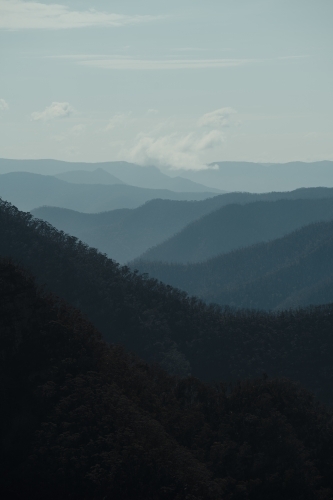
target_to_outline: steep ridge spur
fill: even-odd
[[[168,376],[156,367],[150,367],[123,352],[119,347],[106,345],[92,325],[76,310],[52,296],[43,294],[25,272],[0,258],[0,349],[2,360],[0,368],[2,410],[0,414],[0,494],[2,498],[66,500],[81,499],[154,500],[216,500],[223,498],[238,500],[245,497],[249,500],[283,499],[304,500],[329,500],[333,496],[332,462],[333,436],[332,413],[315,403],[311,395],[288,380],[269,380],[243,381],[229,391],[223,383],[214,389],[192,378],[180,379]]]
[[[333,406],[333,367],[331,361],[333,354],[333,306],[329,305],[274,314],[261,311],[236,311],[210,306],[176,289],[132,272],[126,267],[121,267],[101,254],[40,220],[33,219],[31,215],[19,211],[9,203],[0,202],[0,255],[10,257],[35,275],[39,283],[80,309],[94,323],[108,342],[120,343],[149,361],[157,361],[171,373],[186,375],[190,373],[204,380],[222,380],[228,381],[260,376],[265,372],[271,377],[286,376],[302,383],[322,400]]]

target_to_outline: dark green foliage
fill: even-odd
[[[120,347],[106,345],[92,326],[78,312],[62,302],[37,290],[31,278],[8,262],[0,261],[0,349],[2,362],[0,366],[0,395],[2,406],[0,417],[1,459],[0,495],[4,498],[22,500],[27,498],[42,499],[184,500],[330,500],[333,495],[333,436],[332,413],[314,403],[311,395],[287,380],[258,380],[239,383],[229,390],[224,386],[210,387],[193,378],[179,379],[167,375],[157,367],[150,367],[123,352]]]
[[[12,205],[2,202],[0,210],[0,255],[10,257],[36,275],[38,282],[81,310],[101,332],[107,341],[118,342],[150,362],[160,362],[169,372],[185,376],[189,373],[204,380],[223,380],[227,381],[261,376],[264,371],[271,377],[287,376],[302,383],[322,400],[333,405],[333,366],[331,362],[333,355],[333,305],[273,314],[257,311],[235,311],[207,305],[195,298],[188,297],[185,293],[157,281],[132,272],[126,267],[121,267],[95,250],[58,231],[47,223],[33,219],[30,214],[20,212]]]
[[[187,265],[140,261],[134,263],[139,270],[168,284],[177,287],[206,301],[241,308],[280,309],[333,302],[333,222],[323,222],[307,226],[280,239],[231,252],[198,264]]]
[[[296,229],[308,224],[319,221],[333,220],[333,198],[326,199],[287,199],[270,202],[264,201],[249,203],[245,205],[235,204],[225,206],[191,223],[175,236],[144,253],[139,259],[150,261],[157,261],[181,263],[192,263],[201,262],[227,252],[261,242],[272,240],[287,234]]]

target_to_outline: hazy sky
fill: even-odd
[[[53,158],[76,161],[128,160],[144,164],[169,165],[175,168],[200,168],[209,161],[242,160],[268,162],[333,159],[333,0],[139,0],[106,1],[70,0],[63,3],[0,0],[0,157],[17,158]]]

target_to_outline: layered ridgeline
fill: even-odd
[[[209,187],[180,176],[171,177],[163,173],[157,168],[153,166],[143,167],[137,164],[130,163],[123,161],[97,163],[77,162],[68,162],[48,159],[32,160],[0,159],[0,174],[14,172],[29,172],[37,174],[45,174],[54,175],[59,178],[68,182],[95,184],[119,184],[124,183],[133,186],[154,189],[165,189],[178,192],[212,192],[216,193],[223,192],[213,186]]]
[[[281,309],[333,302],[333,221],[308,225],[282,238],[233,251],[200,263],[186,265],[173,263],[141,261],[137,260],[132,265],[140,271],[160,280],[167,284],[177,287],[208,302],[240,308]]]
[[[110,499],[119,500],[237,500],[244,498],[251,500],[330,500],[333,495],[333,429],[331,412],[315,404],[311,395],[287,380],[260,380],[238,383],[231,391],[221,384],[214,389],[192,378],[176,379],[125,354],[120,347],[106,346],[92,325],[74,309],[51,296],[42,295],[30,277],[8,262],[0,260],[0,324],[1,376],[0,395],[2,404],[0,416],[0,493],[2,498],[68,500]]]
[[[328,220],[333,220],[333,197],[325,199],[284,199],[273,202],[254,202],[246,205],[234,204],[223,207],[191,223],[177,234],[166,241],[150,249],[141,256],[141,260],[186,263],[201,262],[221,254],[257,243],[274,239],[287,234],[294,230],[312,222]],[[302,196],[305,198],[313,190],[301,190]],[[318,191],[333,195],[333,190]],[[291,192],[291,194],[300,192]]]
[[[135,208],[152,199],[158,198],[176,200],[203,200],[216,194],[211,192],[197,192],[181,193],[168,190],[150,189],[130,186],[123,183],[110,185],[94,184],[77,184],[64,181],[53,176],[36,174],[25,172],[16,172],[0,175],[0,196],[10,201],[23,210],[28,211],[42,205],[50,205],[86,212],[98,212],[120,208]]]
[[[244,204],[258,200],[275,200],[281,198],[300,198],[319,199],[324,196],[333,196],[333,189],[302,189],[287,193],[269,193],[261,195],[255,195],[247,193],[230,193],[199,201],[153,200],[138,208],[118,210],[97,214],[87,214],[61,208],[45,206],[32,210],[33,215],[49,222],[57,228],[75,236],[121,263],[125,263],[140,256],[150,248],[163,242],[183,229],[188,224],[219,208],[234,203]],[[259,220],[254,232],[249,234],[251,227],[247,227],[247,221],[242,224],[240,217],[245,212],[242,208],[239,214],[235,208],[226,210],[223,230],[215,232],[213,223],[204,228],[207,238],[207,249],[218,253],[222,244],[237,245],[237,237],[244,245],[248,237],[251,243],[255,238],[265,239],[269,236],[277,235],[315,220],[325,219],[332,213],[330,201],[311,205],[302,212],[303,205],[287,205],[288,209],[295,212],[290,219],[283,212],[281,216],[277,212],[265,214],[266,226],[261,224],[262,216]],[[198,251],[204,251],[204,243],[195,242],[198,246]],[[274,221],[266,221],[270,217],[275,217]],[[231,209],[233,220],[228,218]],[[281,207],[273,205],[278,211]],[[201,228],[200,222],[195,227]],[[223,219],[217,226],[223,224]],[[252,226],[256,222],[251,220]],[[152,255],[149,251],[146,256]],[[195,251],[191,246],[190,250]],[[214,237],[216,241],[214,247]]]
[[[46,223],[32,218],[31,214],[20,212],[8,203],[0,202],[0,255],[10,257],[25,267],[36,276],[39,283],[82,310],[101,332],[106,340],[120,343],[149,361],[157,361],[170,372],[185,375],[190,373],[205,380],[236,380],[240,378],[261,376],[264,371],[270,376],[286,376],[301,382],[321,399],[333,405],[332,367],[333,345],[333,305],[271,314],[259,311],[234,311],[206,305],[195,298],[188,298],[185,293],[152,279],[133,273],[126,267],[121,267],[95,250],[60,232]]]

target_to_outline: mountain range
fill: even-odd
[[[169,175],[180,175],[198,183],[228,191],[236,191],[265,192],[274,190],[281,191],[288,191],[296,189],[300,187],[318,187],[322,186],[333,187],[333,161],[301,162],[275,163],[261,163],[226,161],[217,161],[207,166],[210,167],[202,170],[177,170],[175,174],[174,170],[163,169],[163,172]]]
[[[135,209],[129,209],[115,210],[98,214],[87,214],[61,208],[44,206],[31,211],[34,215],[49,222],[57,228],[77,237],[91,246],[95,247],[120,263],[124,263],[137,258],[151,247],[162,244],[161,248],[164,248],[163,242],[185,228],[190,223],[224,206],[234,203],[243,204],[253,202],[257,200],[275,200],[281,198],[300,198],[319,199],[323,197],[333,195],[333,190],[321,188],[299,190],[289,193],[270,193],[264,194],[236,193],[230,193],[199,201],[152,200]],[[318,206],[317,213],[312,214],[308,211],[303,215],[299,214],[298,218],[294,216],[288,226],[294,228],[306,223],[326,217],[324,206],[321,210]],[[256,237],[260,240],[267,238],[267,229],[258,226]],[[281,224],[277,229],[271,228],[271,232],[275,234],[281,234]],[[146,255],[154,254],[155,249],[151,249]],[[212,245],[212,240],[207,240],[207,246]],[[238,230],[243,229],[240,224]],[[196,227],[200,227],[200,222]],[[226,233],[226,237],[231,235]],[[234,222],[237,223],[237,217]]]
[[[218,193],[225,192],[213,186],[209,187],[205,186],[186,178],[177,176],[171,177],[153,166],[145,167],[135,164],[123,161],[98,163],[68,162],[48,159],[30,160],[0,159],[0,173],[25,172],[35,173],[45,175],[53,175],[65,181],[78,183],[105,184],[120,184],[124,183],[133,186],[151,189],[165,189],[177,192],[209,192]]]
[[[280,196],[285,199],[274,201],[259,201],[246,204],[228,204],[192,222],[174,236],[147,251],[141,256],[141,260],[181,263],[188,263],[201,262],[224,253],[260,242],[268,241],[282,236],[302,226],[313,222],[333,219],[333,189],[320,190],[312,189],[305,189],[286,193],[273,193],[271,199]],[[320,199],[306,199],[307,196],[311,197],[315,193],[331,197]]]
[[[27,172],[14,172],[0,175],[0,196],[4,199],[10,200],[21,209],[28,211],[46,204],[85,212],[98,212],[120,208],[135,208],[149,200],[157,198],[179,200],[201,200],[214,196],[213,192],[183,193],[165,190],[140,188],[123,184],[106,185],[96,184],[73,184],[49,175],[34,174]]]

